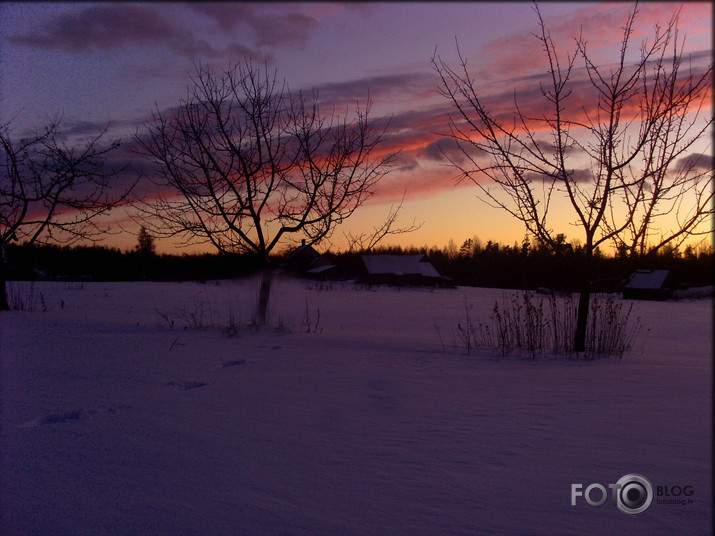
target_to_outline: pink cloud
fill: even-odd
[[[623,26],[629,13],[635,5],[631,3],[605,3],[584,8],[567,16],[551,17],[545,20],[546,27],[554,43],[561,62],[566,62],[567,56],[576,53],[575,39],[582,32],[587,41],[589,50],[598,61],[616,61],[623,34]],[[494,41],[478,51],[463,51],[468,57],[478,53],[479,58],[489,58],[483,62],[478,74],[484,80],[496,81],[510,78],[508,73],[518,73],[520,77],[542,72],[547,60],[542,45],[534,35],[539,33],[538,20],[535,12],[533,18],[533,28],[530,33],[508,35]],[[680,7],[679,23],[680,39],[687,34],[689,40],[706,36],[709,42],[712,26],[703,22],[712,20],[712,8],[710,3],[687,3],[682,5],[659,2],[639,4],[631,41],[631,52],[638,54],[641,41],[646,38],[652,41],[656,22],[664,29]]]

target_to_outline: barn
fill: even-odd
[[[321,254],[303,240],[301,246],[297,247],[287,255],[281,263],[281,267],[283,271],[302,277],[318,280],[330,280],[339,278],[335,259],[329,254]]]
[[[664,300],[672,297],[674,288],[670,270],[650,270],[640,269],[634,271],[623,289],[623,299],[630,299],[655,300]]]
[[[313,264],[322,256],[310,245],[306,245],[306,241],[302,239],[302,244],[287,255],[283,263],[289,271],[304,272],[313,267]]]
[[[362,255],[361,259],[364,269],[357,279],[360,283],[373,284],[386,284],[400,286],[427,286],[454,287],[452,280],[441,275],[429,261],[425,255]]]

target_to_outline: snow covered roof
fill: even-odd
[[[316,268],[311,269],[306,272],[308,274],[319,274],[327,271],[333,268],[337,265],[331,264],[328,265],[326,265],[320,266]]]
[[[669,274],[669,270],[635,270],[632,274],[629,281],[624,288],[637,289],[658,289],[662,288]]]
[[[409,275],[418,275],[437,278],[441,277],[435,268],[430,264],[425,255],[362,255],[362,260],[368,272],[373,275],[382,274]]]

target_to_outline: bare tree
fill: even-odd
[[[60,128],[61,119],[49,121],[43,130],[18,140],[12,138],[9,124],[0,125],[0,174],[0,249],[1,255],[0,310],[8,310],[6,283],[8,267],[5,250],[10,241],[29,243],[57,243],[70,244],[80,240],[95,240],[109,231],[108,227],[99,225],[97,219],[125,200],[134,184],[128,186],[118,193],[112,188],[113,179],[123,170],[107,166],[106,156],[119,146],[119,142],[101,143],[108,127],[80,145],[67,145]]]
[[[334,108],[328,115],[321,113],[315,92],[307,99],[302,93],[294,94],[273,75],[247,61],[218,73],[198,65],[186,97],[173,112],[164,114],[157,110],[145,133],[136,137],[142,149],[159,166],[154,180],[164,193],[141,209],[156,236],[178,236],[186,243],[209,243],[220,253],[253,253],[267,265],[270,254],[283,238],[297,234],[305,238],[307,244],[316,244],[325,239],[360,206],[373,195],[376,184],[385,174],[392,155],[381,155],[376,151],[384,133],[369,117],[370,103],[356,109],[352,120],[347,112],[340,116]],[[264,270],[256,320],[265,323],[271,281],[270,270]]]
[[[441,91],[457,112],[450,119],[451,137],[458,142],[468,163],[450,162],[461,171],[461,176],[475,182],[487,203],[505,210],[523,223],[529,233],[554,250],[558,245],[551,224],[555,201],[560,196],[570,208],[573,225],[582,231],[587,268],[583,276],[574,344],[575,351],[584,351],[590,294],[591,265],[595,249],[606,243],[636,256],[678,244],[695,235],[709,233],[712,216],[712,157],[697,153],[698,141],[707,140],[714,119],[707,102],[711,96],[713,66],[694,69],[683,56],[684,40],[679,37],[677,12],[663,29],[656,25],[652,39],[642,42],[638,60],[629,61],[637,4],[626,18],[616,64],[600,67],[593,61],[585,37],[577,36],[572,52],[564,58],[559,53],[536,5],[540,31],[536,36],[545,53],[548,74],[539,82],[538,93],[543,99],[543,110],[525,110],[519,103],[515,92],[513,115],[489,111],[487,99],[480,95],[461,52],[458,68],[452,68],[435,54],[433,64],[441,79]]]

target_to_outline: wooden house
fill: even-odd
[[[672,297],[674,289],[671,273],[669,270],[650,270],[640,269],[634,271],[623,289],[623,299],[630,299],[653,300],[664,300]]]

